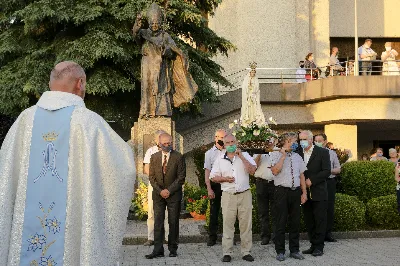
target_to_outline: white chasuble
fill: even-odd
[[[45,92],[36,105],[22,112],[7,134],[0,151],[0,265],[116,265],[120,258],[120,250],[133,190],[136,173],[132,150],[109,126],[100,116],[86,108],[81,98],[73,94],[61,92]]]

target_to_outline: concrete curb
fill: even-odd
[[[359,231],[337,232],[333,232],[333,237],[337,239],[347,239],[370,238],[385,238],[400,237],[400,230],[381,230],[379,231]],[[182,235],[178,238],[180,243],[206,243],[208,239],[207,234],[203,226],[199,226],[200,234],[198,235]],[[123,240],[123,245],[142,245],[147,241],[147,237],[134,237],[126,236]],[[300,233],[300,240],[308,240],[307,233]],[[260,241],[260,234],[253,234],[253,241]],[[240,236],[235,234],[235,238],[238,242],[240,240]],[[221,241],[221,234],[219,237],[219,241]],[[288,239],[288,234],[286,234],[286,239]]]

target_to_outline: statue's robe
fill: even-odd
[[[142,45],[141,78],[141,99],[140,116],[172,116],[172,106],[178,107],[187,102],[191,101],[198,89],[198,87],[185,67],[187,63],[186,59],[169,34],[165,32],[161,31],[154,33],[149,29],[141,29],[135,36],[136,41]]]
[[[9,131],[2,145],[0,152],[0,265],[98,265],[105,266],[116,265],[120,259],[120,251],[133,190],[136,171],[132,151],[129,145],[121,139],[99,115],[85,108],[83,100],[74,94],[53,91],[44,93],[36,105],[29,108],[22,112]]]

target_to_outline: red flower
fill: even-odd
[[[189,198],[188,201],[190,203],[194,202],[193,201],[193,199]]]
[[[201,198],[206,199],[207,199],[207,196],[204,196]]]

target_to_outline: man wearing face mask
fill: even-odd
[[[274,192],[275,188],[274,183],[274,176],[271,170],[271,165],[270,154],[257,154],[253,156],[257,165],[257,169],[254,176],[256,177],[256,189],[258,212],[258,216],[260,224],[261,245],[267,245],[271,239],[270,220],[270,216],[272,219],[271,223],[272,233],[272,239],[274,242],[275,234],[275,219],[274,196]],[[274,142],[270,142],[268,147],[271,151],[274,147]]]
[[[206,246],[212,246],[216,244],[218,227],[218,218],[221,204],[221,200],[222,192],[220,183],[210,182],[210,173],[212,169],[215,160],[220,153],[224,149],[224,144],[223,140],[227,132],[223,129],[218,129],[215,133],[215,145],[205,153],[205,160],[204,164],[205,174],[205,181],[207,188],[208,192],[208,196],[210,200],[210,211],[209,234],[209,238]]]
[[[150,246],[154,244],[154,221],[153,198],[152,200],[153,187],[149,181],[148,188],[148,216],[147,220],[148,236],[148,241],[144,243],[144,246]],[[154,135],[154,139],[155,145],[149,148],[146,152],[143,160],[144,166],[144,174],[149,175],[150,160],[152,155],[160,151],[159,142],[159,136],[166,132],[162,130],[157,130]],[[164,225],[165,231],[165,239],[167,242],[169,233],[168,220],[168,213],[166,210],[165,215]]]
[[[221,152],[217,157],[214,163],[210,176],[211,181],[221,183],[222,195],[221,203],[223,219],[223,236],[222,240],[223,256],[222,262],[230,262],[233,251],[233,242],[236,217],[239,219],[242,259],[250,262],[255,260],[250,253],[252,245],[252,198],[249,181],[249,174],[254,174],[256,170],[256,164],[252,157],[246,152],[242,152],[236,147],[237,142],[235,136],[229,134],[224,137],[224,142],[226,153]]]
[[[275,248],[277,255],[276,259],[279,261],[285,261],[285,231],[287,220],[289,224],[289,243],[290,257],[296,259],[303,260],[304,258],[299,252],[299,237],[300,217],[301,209],[300,204],[304,204],[307,200],[307,195],[304,172],[308,169],[299,154],[292,152],[298,149],[297,138],[297,134],[293,132],[285,133],[280,136],[278,146],[282,147],[280,151],[271,153],[271,170],[274,176],[275,188],[274,196],[276,219],[276,225]]]
[[[297,151],[304,160],[307,166],[307,169],[304,173],[306,179],[307,195],[308,201],[303,205],[304,216],[311,245],[311,247],[303,252],[303,254],[311,254],[314,256],[323,256],[324,242],[326,230],[327,200],[328,200],[327,183],[327,179],[331,173],[331,169],[329,153],[326,149],[313,145],[313,135],[311,131],[301,131],[299,135],[301,148],[297,150]]]
[[[150,182],[154,190],[152,195],[153,199],[154,219],[154,248],[152,253],[146,256],[147,259],[151,259],[164,256],[163,240],[165,235],[164,230],[165,209],[167,208],[168,214],[169,233],[168,238],[168,248],[170,252],[169,257],[176,257],[177,253],[179,232],[179,219],[182,195],[182,186],[185,182],[186,170],[185,159],[180,153],[172,149],[172,136],[166,133],[162,133],[159,138],[160,151],[151,156],[149,176]]]
[[[336,242],[332,235],[332,231],[334,222],[334,209],[336,189],[337,180],[336,179],[336,175],[340,174],[341,168],[339,160],[336,152],[326,147],[327,141],[327,137],[324,133],[320,133],[315,136],[314,140],[314,144],[319,147],[326,148],[329,152],[331,167],[331,174],[327,180],[328,201],[327,204],[327,225],[325,237],[325,241],[330,242]]]
[[[375,60],[377,55],[377,53],[371,49],[372,41],[371,39],[366,39],[364,44],[358,48],[358,52],[360,63],[360,67],[361,73],[363,76],[367,75],[371,75],[372,71],[372,62],[369,61],[371,60]]]

